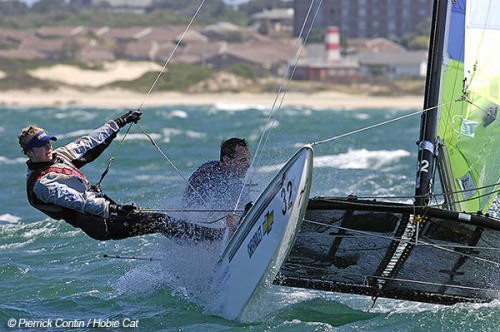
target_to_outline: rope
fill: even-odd
[[[164,158],[173,168],[176,172],[190,187],[202,201],[202,202],[206,204],[206,202],[200,194],[189,182],[189,181],[180,171],[170,159],[163,151],[154,139],[145,131],[143,127],[138,124],[136,124],[146,136],[150,141],[157,149]]]
[[[328,138],[323,140],[316,141],[309,144],[313,146],[318,145],[336,140],[352,135],[356,134],[375,128],[394,122],[402,120],[406,118],[421,114],[431,110],[439,106],[435,106],[428,109],[421,110],[402,116],[398,117],[372,125],[358,129],[342,134]]]
[[[467,189],[455,191],[451,191],[433,194],[433,198],[442,197],[446,197],[444,196],[450,195],[475,191],[500,186],[500,182],[499,182],[479,187],[472,189]],[[364,199],[412,199],[416,198],[423,197],[422,195],[416,195],[384,196],[360,196],[356,195],[357,198]],[[456,203],[460,203],[474,200],[483,197],[491,195],[496,193],[496,194],[500,193],[500,189],[490,191],[483,194],[459,201],[456,201]],[[423,206],[417,206],[415,207],[437,206],[441,206],[441,203],[434,203],[436,204],[431,204]]]
[[[126,137],[131,129],[132,123],[128,126],[127,130],[120,141],[113,155],[110,157],[107,165],[95,187],[98,192],[102,192],[102,186],[101,184],[104,178],[107,174],[108,173],[112,163],[119,152],[123,144]]]
[[[303,22],[299,35],[294,44],[294,49],[295,61],[292,67],[289,64],[284,72],[270,110],[266,123],[270,123],[273,115],[276,111],[281,109],[286,93],[286,89],[294,74],[299,60],[304,49],[304,46],[309,38],[314,23],[319,13],[323,0],[320,0],[317,8],[303,43],[300,43],[301,37],[303,36],[306,24],[311,14],[314,2],[315,1],[311,1],[306,15]],[[251,178],[255,171],[254,165],[260,163],[261,150],[267,143],[270,131],[268,127],[264,127],[249,168],[252,170],[252,175],[247,177],[247,179]],[[240,192],[234,208],[236,210],[240,203],[244,191],[248,184],[248,179],[244,183]],[[282,95],[281,101],[278,103],[279,96]],[[293,68],[291,73],[289,76],[290,68]]]
[[[169,56],[164,63],[164,64],[148,91],[145,95],[140,105],[137,109],[139,112],[143,108],[147,98],[148,98],[162,75],[165,71],[167,66],[170,62],[177,49],[183,40],[186,34],[189,30],[198,15],[206,0],[201,0],[199,5],[196,11],[191,18],[190,22],[186,27]],[[108,164],[106,168],[102,174],[100,180],[95,186],[97,190],[101,191],[101,182],[108,172],[115,157],[118,153],[122,144],[129,132],[131,127],[131,123],[117,148],[117,149],[114,155],[109,160]],[[165,157],[166,157],[154,140],[145,131],[142,127],[137,124],[146,135],[160,151]],[[174,168],[176,169],[174,165],[169,161]]]
[[[201,0],[199,5],[197,9],[191,18],[190,22],[189,22],[168,58],[166,60],[161,70],[158,74],[156,78],[148,91],[144,97],[138,109],[141,110],[143,107],[147,98],[148,98],[162,75],[165,71],[167,66],[170,62],[173,57],[179,46],[182,42],[186,34],[189,30],[194,22],[206,0]]]

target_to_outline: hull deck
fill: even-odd
[[[297,240],[274,283],[281,285],[330,291],[433,303],[450,304],[461,302],[487,302],[499,297],[500,265],[499,260],[500,221],[486,216],[463,214],[435,208],[417,208],[413,205],[396,203],[361,200],[350,198],[317,198],[311,199]]]

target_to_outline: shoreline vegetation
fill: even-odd
[[[243,79],[229,73],[222,73],[188,88],[177,91],[152,88],[151,93],[147,93],[162,67],[150,62],[136,62],[117,61],[105,64],[98,70],[69,65],[57,65],[32,69],[28,72],[30,77],[49,87],[29,86],[25,88],[5,87],[0,91],[0,105],[12,107],[73,107],[136,108],[173,105],[213,105],[225,107],[252,106],[267,107],[290,106],[316,108],[355,109],[421,109],[423,104],[423,82],[411,82],[404,85],[389,81],[382,84],[359,83],[355,85],[311,82],[282,82],[278,79],[257,82]],[[282,84],[282,91],[286,91],[277,96],[277,92]],[[150,80],[143,80],[146,74]],[[168,76],[168,71],[162,75]]]

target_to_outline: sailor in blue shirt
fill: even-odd
[[[220,150],[220,156],[219,160],[210,161],[203,164],[193,173],[189,179],[189,183],[184,191],[183,200],[185,208],[215,210],[229,210],[241,209],[251,202],[250,196],[247,189],[244,185],[243,180],[247,172],[250,165],[250,154],[247,142],[243,139],[237,138],[231,138],[222,142]]]

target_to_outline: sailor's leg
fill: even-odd
[[[156,233],[161,233],[167,237],[186,238],[197,241],[214,241],[222,239],[223,233],[223,229],[205,227],[192,223],[186,222],[181,220],[177,220],[165,214],[161,213],[140,212],[134,213],[129,217],[111,218],[107,220],[107,224],[109,232],[115,239],[119,236],[125,237]]]
[[[100,217],[87,215],[79,215],[74,226],[79,228],[92,238],[98,240],[115,240],[124,239],[130,237],[161,232],[163,225],[162,223],[154,222],[154,220],[146,220],[138,215],[134,215],[134,217],[114,217],[106,219]]]
[[[87,215],[81,215],[76,218],[75,223],[70,223],[74,226],[79,228],[83,231],[89,236],[94,239],[103,241],[112,239],[108,231],[105,219],[100,217]]]

